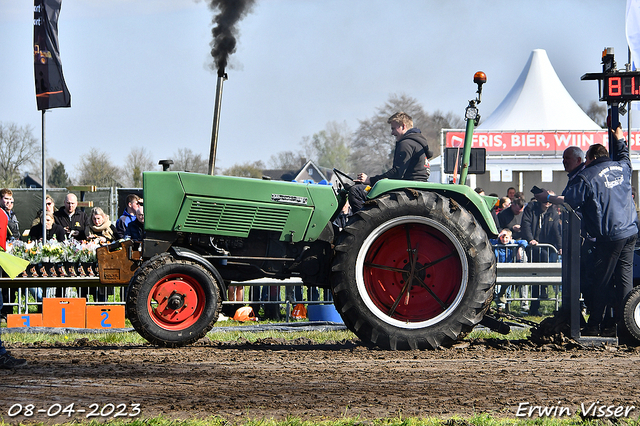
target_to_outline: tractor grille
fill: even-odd
[[[185,227],[202,231],[206,233],[217,232],[247,235],[251,229],[273,231],[283,231],[289,215],[289,210],[264,207],[246,206],[212,202],[194,201],[185,221]]]

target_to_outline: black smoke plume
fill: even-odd
[[[209,6],[211,10],[217,13],[213,19],[214,26],[212,30],[213,39],[211,43],[211,52],[214,62],[213,66],[218,72],[218,76],[223,76],[228,63],[229,56],[236,51],[237,40],[236,39],[238,32],[236,24],[252,10],[255,0],[209,0]]]

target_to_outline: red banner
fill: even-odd
[[[592,145],[596,143],[608,146],[608,133],[605,129],[601,131],[587,131],[581,132],[575,131],[553,132],[483,132],[477,131],[473,133],[472,148],[485,148],[488,155],[512,154],[559,155],[569,146],[578,146],[585,151]],[[446,147],[463,147],[465,132],[453,132],[446,133]],[[640,133],[632,133],[630,140],[630,151],[640,151]]]

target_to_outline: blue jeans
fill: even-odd
[[[39,287],[35,287],[37,288],[29,288],[28,290],[29,292],[36,301],[36,302],[40,303],[42,302],[43,294],[43,289]]]

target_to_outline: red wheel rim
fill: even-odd
[[[365,252],[362,264],[362,278],[367,297],[378,312],[373,312],[378,316],[412,328],[410,324],[425,323],[451,311],[459,301],[466,286],[466,262],[461,261],[461,248],[455,237],[446,234],[444,228],[440,225],[436,228],[423,219],[418,222],[405,219],[392,226],[388,226],[371,234],[369,246],[363,245]]]
[[[149,314],[153,321],[159,326],[168,330],[182,330],[189,327],[198,321],[204,310],[206,298],[202,288],[195,279],[187,275],[181,274],[173,274],[162,278],[152,288],[149,294],[147,305]]]

